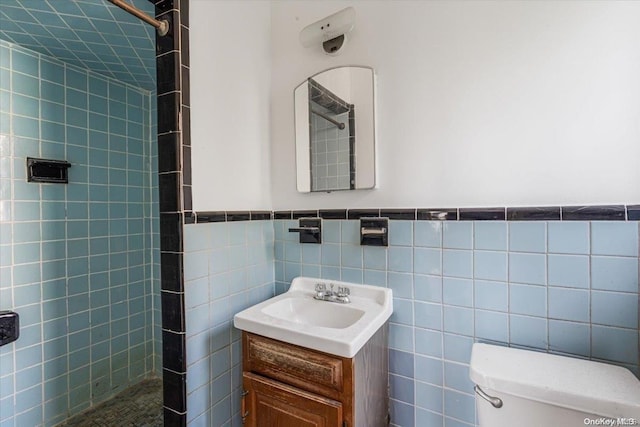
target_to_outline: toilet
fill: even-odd
[[[480,343],[475,343],[472,348],[470,367],[470,378],[475,384],[478,427],[547,427],[551,426],[566,427],[591,425],[598,426],[627,426],[640,425],[640,382],[628,369],[603,363]]]

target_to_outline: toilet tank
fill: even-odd
[[[470,378],[476,385],[476,401],[479,427],[531,427],[605,425],[640,425],[640,382],[628,369],[603,363],[537,352],[477,343],[473,345],[470,366]],[[489,398],[499,398],[492,402],[480,396],[484,394]],[[602,419],[614,419],[608,423]]]

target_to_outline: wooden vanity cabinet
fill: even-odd
[[[388,377],[387,325],[385,323],[353,358],[345,358],[290,344],[243,331],[242,343],[243,357],[243,393],[241,409],[244,425],[250,427],[383,427],[389,424],[389,400]]]

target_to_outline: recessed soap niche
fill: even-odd
[[[68,184],[68,168],[72,167],[69,162],[62,160],[56,160],[35,158],[27,157],[27,182],[48,183],[59,183]]]

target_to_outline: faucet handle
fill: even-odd
[[[317,283],[315,286],[315,291],[318,292],[326,291],[326,285],[323,283]]]
[[[347,287],[346,286],[344,287],[340,286],[342,287],[339,287],[337,292],[338,296],[346,296],[350,295],[350,289]]]

